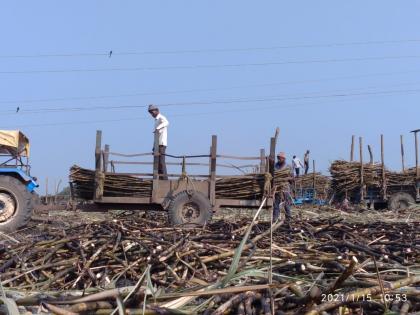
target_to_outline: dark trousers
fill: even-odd
[[[284,193],[280,192],[275,194],[273,209],[273,221],[276,221],[280,216],[280,207],[282,203],[282,194],[284,200],[283,204],[285,211],[285,217],[287,222],[290,222],[291,218],[291,204],[290,199],[289,201],[290,196],[284,196]]]
[[[300,173],[300,168],[295,168],[295,171],[296,177],[299,177]]]
[[[304,162],[305,172],[305,174],[307,174],[309,169],[309,162]]]
[[[161,176],[158,178],[168,180],[166,163],[165,157],[166,151],[166,146],[162,145],[159,145],[159,151],[158,170],[158,174],[162,174],[164,176]]]

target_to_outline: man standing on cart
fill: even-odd
[[[165,157],[167,145],[167,130],[169,125],[169,121],[160,113],[159,108],[154,105],[149,105],[148,111],[155,120],[154,137],[154,151],[157,146],[159,155],[158,160],[158,174],[161,174],[160,179],[168,180],[167,171]]]

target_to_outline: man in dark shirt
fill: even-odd
[[[307,174],[309,169],[309,156],[310,152],[311,151],[307,150],[304,156],[304,173]]]
[[[275,194],[273,209],[273,220],[275,221],[279,218],[280,214],[280,207],[283,201],[285,212],[286,218],[286,222],[290,222],[291,218],[291,206],[293,202],[291,195],[290,185],[287,183],[283,189]],[[275,164],[275,171],[287,169],[288,167],[286,163],[286,156],[284,152],[280,152],[277,156],[278,160]]]

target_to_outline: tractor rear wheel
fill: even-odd
[[[211,220],[212,212],[212,207],[209,199],[205,195],[201,193],[196,191],[191,194],[187,193],[186,191],[182,191],[173,197],[168,207],[168,212],[169,222],[173,225],[185,225],[192,224],[203,225]]]
[[[21,227],[27,224],[32,214],[33,208],[33,196],[26,188],[24,184],[14,177],[2,175],[0,178],[0,231],[9,232],[13,232],[17,230]]]
[[[413,197],[408,193],[404,192],[397,192],[392,195],[389,199],[388,204],[389,209],[394,211],[403,210],[407,209],[410,205],[415,203],[415,201]]]

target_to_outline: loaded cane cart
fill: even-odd
[[[30,219],[37,196],[34,189],[38,186],[35,178],[30,175],[29,155],[30,151],[29,139],[21,132],[17,130],[0,130],[0,231],[4,231],[8,232],[16,230],[26,224]]]
[[[90,210],[130,209],[135,210],[167,210],[170,223],[174,225],[187,224],[204,224],[210,220],[213,214],[223,208],[260,208],[264,196],[268,196],[267,201],[263,206],[269,209],[273,204],[271,196],[274,185],[279,186],[288,179],[289,171],[281,172],[274,172],[274,163],[276,136],[270,139],[270,153],[266,157],[265,150],[261,149],[258,155],[251,157],[244,157],[219,154],[217,150],[217,136],[212,136],[209,154],[197,155],[187,155],[177,156],[166,153],[167,165],[172,167],[178,166],[181,172],[168,174],[168,179],[160,179],[158,172],[159,151],[155,149],[154,153],[124,154],[111,151],[109,145],[102,146],[102,131],[97,131],[96,137],[95,160],[95,169],[91,170],[73,166],[70,171],[70,185],[73,197],[84,201],[81,207]],[[146,173],[117,171],[122,167],[137,167],[148,165],[152,166],[152,172]],[[239,170],[253,168],[252,172],[235,175],[218,175],[217,170],[221,168]],[[204,174],[189,174],[189,168],[204,168],[208,170]],[[247,165],[235,165],[228,163],[223,163],[223,160],[246,161]],[[149,161],[132,161],[133,158],[149,158]]]
[[[415,149],[415,167],[409,168],[405,168],[403,137],[401,134],[401,150],[402,172],[389,171],[385,166],[384,151],[384,138],[381,134],[381,159],[380,163],[375,163],[370,145],[368,147],[370,160],[365,163],[363,155],[363,138],[359,137],[359,162],[354,161],[353,153],[354,151],[354,135],[352,138],[350,161],[337,160],[332,163],[330,169],[332,177],[332,186],[337,200],[340,201],[346,199],[354,203],[363,203],[372,208],[387,208],[395,211],[407,209],[416,203],[420,203],[420,172],[418,146],[418,133],[420,129],[411,131],[414,135]]]

